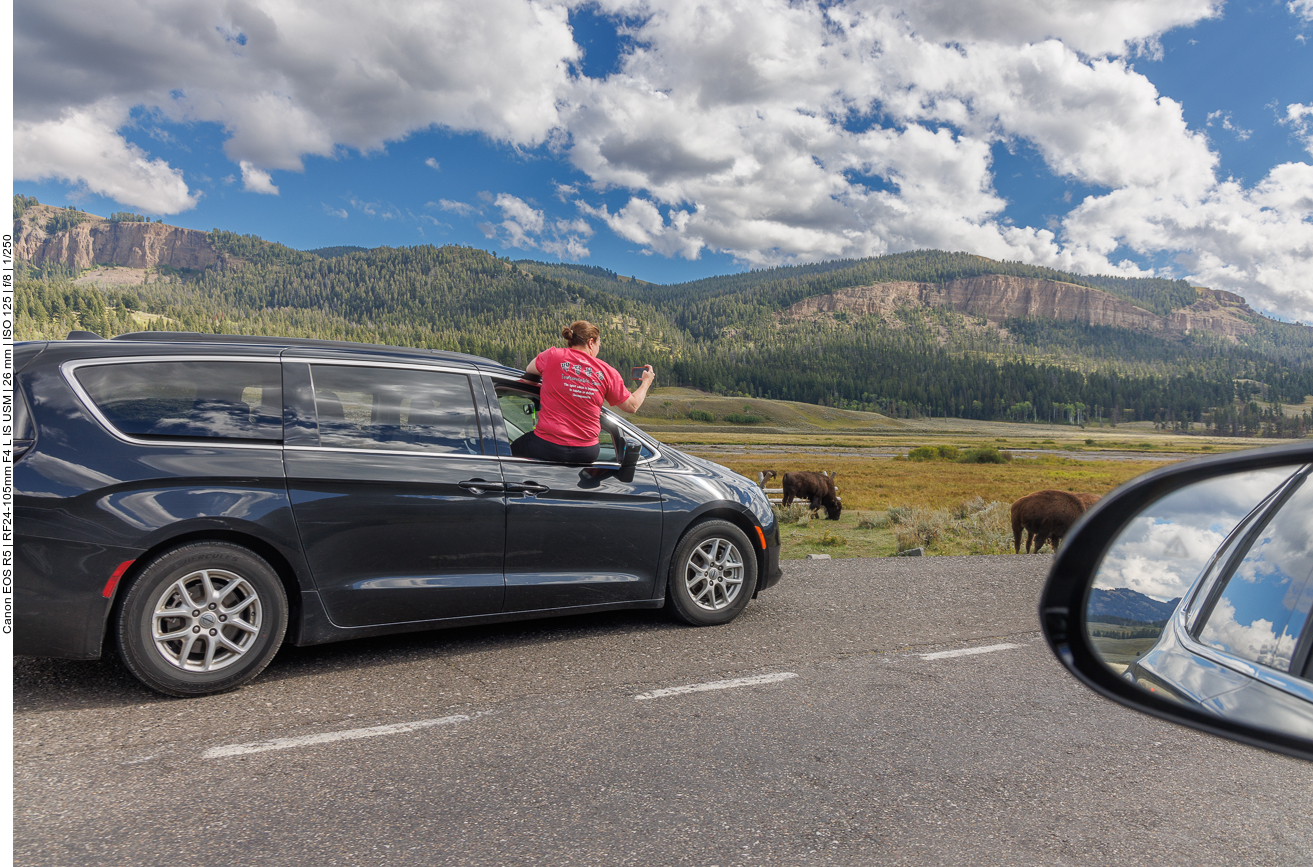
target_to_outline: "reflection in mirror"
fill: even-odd
[[[1313,663],[1309,663],[1313,631],[1304,628],[1313,600],[1313,483],[1308,466],[1293,472],[1287,468],[1233,474],[1194,484],[1154,502],[1121,529],[1097,568],[1086,606],[1085,627],[1092,647],[1108,668],[1148,691],[1212,713],[1284,733],[1313,738]]]

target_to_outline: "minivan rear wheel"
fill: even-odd
[[[677,547],[673,558],[668,583],[668,610],[685,623],[699,626],[723,624],[733,620],[744,609],[755,590],[757,579],[757,559],[746,534],[734,524],[724,520],[712,519],[698,524],[688,531]]]
[[[192,696],[220,692],[244,684],[260,673],[278,650],[286,631],[288,606],[282,583],[267,562],[248,549],[226,542],[196,542],[167,551],[148,563],[128,590],[121,606],[117,632],[120,654],[127,668],[148,687],[171,696]]]

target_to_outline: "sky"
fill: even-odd
[[[1293,468],[1286,467],[1221,476],[1191,485],[1154,503],[1125,526],[1106,552],[1095,577],[1094,586],[1103,589],[1129,588],[1163,602],[1183,597],[1210,559],[1234,528],[1269,494],[1291,475]]]
[[[1313,322],[1313,0],[721,0],[373,0],[14,0],[14,192],[103,215],[126,210],[185,227],[250,233],[300,249],[340,245],[464,244],[506,256],[594,265],[655,282],[674,282],[768,266],[938,248],[1088,273],[1165,276],[1242,294],[1258,311]]]

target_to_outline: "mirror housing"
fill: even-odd
[[[1164,697],[1123,678],[1107,665],[1094,646],[1086,623],[1091,588],[1107,553],[1131,522],[1168,496],[1187,487],[1231,474],[1286,468],[1292,471],[1313,461],[1313,445],[1299,443],[1194,460],[1156,470],[1132,480],[1090,508],[1076,524],[1055,559],[1038,604],[1042,633],[1055,655],[1074,676],[1105,697],[1145,713],[1229,739],[1313,761],[1313,739],[1296,734],[1243,721]]]
[[[641,445],[637,443],[627,443],[623,442],[623,453],[618,474],[619,480],[626,483],[633,481],[637,464],[641,454]]]

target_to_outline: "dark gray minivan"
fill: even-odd
[[[304,646],[370,635],[587,612],[664,607],[686,623],[708,626],[733,620],[756,594],[779,581],[779,529],[767,498],[755,484],[728,469],[661,444],[609,411],[602,414],[601,456],[589,466],[553,464],[513,457],[510,443],[536,425],[539,389],[520,371],[465,354],[314,340],[143,331],[106,340],[91,334],[15,345],[15,653],[92,660],[112,645],[142,682],[167,695],[199,695],[234,688],[259,674],[284,640]]]

